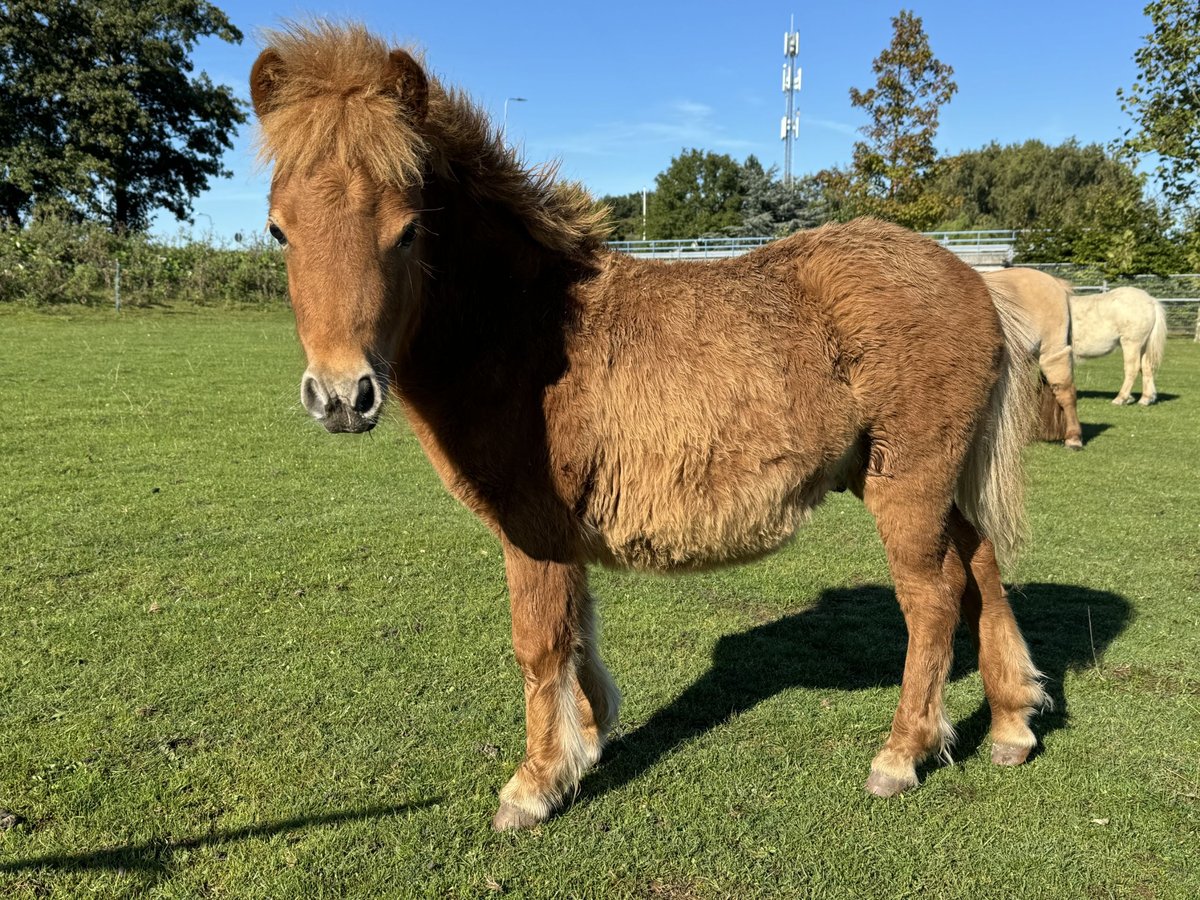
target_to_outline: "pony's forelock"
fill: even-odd
[[[420,183],[429,149],[420,131],[410,122],[402,99],[387,81],[389,46],[358,24],[340,25],[320,21],[306,24],[287,22],[281,28],[263,31],[264,44],[278,55],[282,74],[274,84],[268,109],[260,112],[258,150],[260,161],[274,164],[276,177],[309,171],[318,163],[329,160],[350,167],[362,167],[374,180],[389,184]]]
[[[534,239],[550,249],[578,257],[597,250],[608,236],[607,216],[581,185],[556,180],[557,165],[528,168],[493,128],[486,114],[461,91],[445,88],[428,72],[428,105],[422,121],[417,122],[387,77],[389,44],[360,25],[317,21],[304,23],[290,22],[261,34],[264,46],[278,55],[281,75],[272,85],[270,101],[259,116],[258,155],[263,164],[273,164],[276,178],[307,172],[324,161],[363,169],[379,183],[401,186],[420,185],[429,174],[446,178],[481,201],[502,204],[518,216]],[[422,64],[424,55],[417,49],[406,48]]]

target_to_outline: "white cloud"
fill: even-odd
[[[675,101],[663,107],[657,118],[637,121],[615,121],[572,135],[565,135],[554,140],[550,146],[555,154],[568,153],[609,156],[624,154],[635,146],[663,146],[673,150],[683,147],[696,147],[708,150],[743,151],[759,147],[761,143],[729,134],[717,120],[716,110],[707,104],[686,99]]]
[[[801,130],[806,124],[827,130],[849,135],[858,135],[858,129],[854,126],[844,122],[816,117],[801,115]]]

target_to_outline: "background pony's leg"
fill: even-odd
[[[908,645],[900,699],[888,740],[872,762],[866,789],[877,796],[891,796],[918,785],[915,766],[934,750],[946,752],[954,734],[943,707],[943,689],[952,659],[953,633],[959,617],[960,599],[964,581],[963,566],[945,563],[948,545],[944,517],[950,489],[938,490],[885,476],[868,477],[863,498],[874,516],[884,542],[898,600],[908,627]]]
[[[1124,359],[1124,381],[1118,394],[1111,403],[1115,405],[1124,405],[1133,403],[1132,391],[1139,369],[1142,352],[1142,346],[1140,342],[1136,342],[1123,336],[1120,341]]]
[[[1082,431],[1076,408],[1076,391],[1073,379],[1071,347],[1068,345],[1056,351],[1042,354],[1039,359],[1039,365],[1062,412],[1065,422],[1065,433],[1063,437],[1065,446],[1072,449],[1082,449]]]
[[[531,826],[548,819],[566,791],[575,786],[584,772],[599,758],[605,736],[616,716],[618,696],[595,650],[593,602],[588,591],[584,566],[533,560],[511,545],[504,546],[511,605],[514,651],[524,677],[526,709],[526,756],[500,794],[500,807],[492,822],[497,831]]]
[[[963,615],[978,648],[980,670],[992,715],[993,762],[1004,766],[1023,763],[1037,741],[1028,723],[1033,712],[1048,705],[1049,699],[1041,685],[1041,675],[1034,666],[1004,591],[992,544],[954,507],[951,512],[950,531],[958,556],[966,566],[966,582],[962,597]]]
[[[1156,402],[1157,394],[1154,378],[1154,365],[1148,348],[1141,353],[1140,365],[1142,378],[1142,384],[1141,397],[1138,401],[1140,405],[1147,406]]]

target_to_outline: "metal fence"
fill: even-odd
[[[763,236],[748,237],[707,237],[666,240],[629,240],[608,242],[612,249],[634,255],[662,258],[726,258],[743,254],[771,242],[777,238]],[[1008,250],[1015,247],[1018,233],[1013,229],[925,232],[926,236],[949,248],[956,250]]]
[[[645,258],[664,259],[719,259],[739,256],[772,242],[776,238],[766,237],[713,237],[692,239],[613,241],[608,243],[612,249]]]

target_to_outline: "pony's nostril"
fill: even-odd
[[[314,377],[308,376],[303,379],[301,397],[303,406],[312,413],[314,414],[322,408],[323,402]]]
[[[364,376],[358,380],[356,395],[353,405],[354,410],[361,414],[365,414],[375,406],[375,389],[372,379],[368,376]]]

